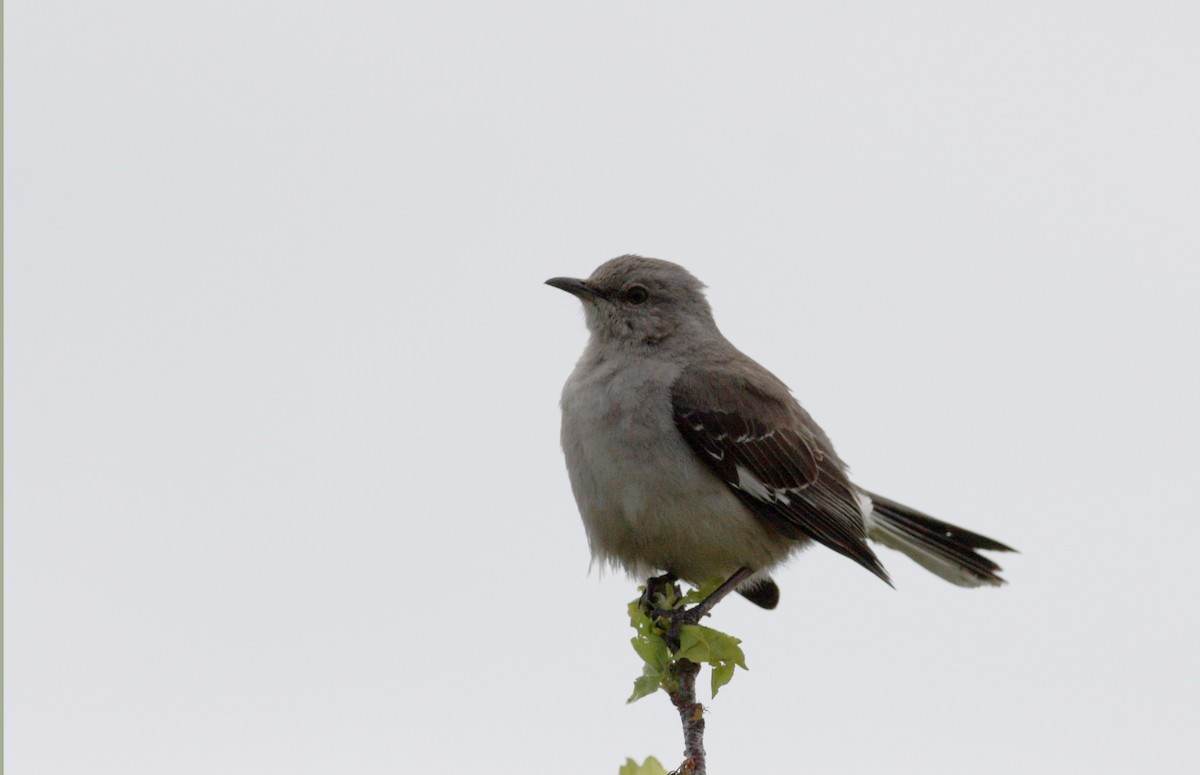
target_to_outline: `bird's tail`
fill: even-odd
[[[956,585],[967,587],[986,585],[999,586],[1005,582],[998,574],[1002,567],[977,551],[1016,551],[1002,543],[939,520],[891,500],[871,493],[863,493],[871,499],[873,507],[867,521],[868,534],[870,538],[890,548],[900,551],[931,572]]]

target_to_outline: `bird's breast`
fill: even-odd
[[[680,370],[668,364],[638,363],[634,369],[620,369],[610,364],[581,362],[566,384],[563,394],[562,444],[572,486],[594,557],[641,575],[657,570],[670,570],[686,578],[701,579],[731,572],[746,563],[764,567],[780,558],[782,550],[723,483],[701,464],[674,425],[670,389]]]
[[[620,369],[604,362],[590,367],[578,367],[565,386],[562,401],[563,416],[562,443],[572,483],[584,519],[616,519],[633,522],[646,508],[646,501],[683,474],[677,458],[690,454],[673,425],[669,390],[678,371],[668,366],[642,362],[637,369]]]

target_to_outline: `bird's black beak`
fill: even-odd
[[[580,279],[565,277],[557,277],[546,280],[546,284],[572,294],[582,299],[591,298],[603,298],[603,295],[588,285],[586,281]]]

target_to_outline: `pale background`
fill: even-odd
[[[723,332],[789,383],[868,486],[1022,549],[1002,561],[1011,584],[1002,590],[957,590],[883,549],[896,591],[841,557],[815,549],[778,574],[784,601],[773,614],[732,599],[712,622],[744,639],[750,666],[713,703],[707,744],[713,773],[1181,773],[1193,765],[1200,678],[1196,572],[1200,199],[1200,16],[1195,3],[750,3],[72,2],[6,3],[7,241],[6,761],[8,773],[614,773],[627,755],[679,762],[679,721],[664,696],[623,705],[639,667],[623,612],[635,583],[592,571],[558,448],[557,394],[585,339],[577,301],[541,283],[631,251],[681,261],[706,282]]]

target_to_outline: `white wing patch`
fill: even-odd
[[[855,495],[863,520],[863,524],[869,530],[875,521],[873,516],[874,504],[872,499],[865,492],[855,489]]]
[[[741,465],[736,465],[738,480],[734,486],[761,501],[768,503],[781,503],[785,505],[790,505],[789,493],[793,494],[799,492],[801,488],[776,488],[765,484],[748,469]]]

